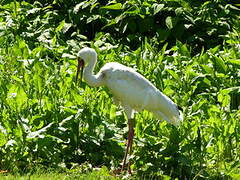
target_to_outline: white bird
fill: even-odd
[[[128,123],[129,129],[127,146],[123,161],[121,170],[125,169],[127,155],[132,153],[132,146],[134,134],[134,113],[145,109],[153,113],[158,119],[162,120],[166,120],[167,122],[177,126],[182,120],[182,115],[177,106],[170,98],[165,95],[160,91],[148,80],[140,74],[133,69],[123,65],[116,62],[111,62],[104,65],[99,72],[94,76],[93,72],[97,59],[97,54],[95,50],[91,48],[85,47],[79,51],[77,55],[78,59],[78,66],[76,80],[77,80],[80,71],[82,80],[82,74],[86,82],[92,87],[105,86],[109,89],[113,96],[114,101],[122,106],[125,112],[128,119]],[[131,173],[130,165],[130,161],[128,161],[128,172]]]

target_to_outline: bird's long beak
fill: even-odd
[[[80,85],[82,83],[82,79],[84,66],[84,61],[80,58],[78,56],[78,64],[77,68],[76,81],[77,82],[79,74],[80,71]]]

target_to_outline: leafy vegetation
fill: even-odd
[[[90,172],[95,167],[104,167],[100,172],[107,174],[118,167],[123,157],[127,130],[125,117],[121,109],[113,104],[111,100],[111,95],[106,88],[91,88],[85,83],[81,88],[75,81],[76,62],[74,56],[78,50],[84,46],[90,46],[96,49],[99,55],[96,71],[104,64],[111,61],[116,61],[136,69],[179,105],[183,108],[184,118],[183,124],[178,128],[157,120],[149,113],[145,111],[136,115],[137,122],[135,127],[136,133],[133,156],[133,169],[137,178],[148,179],[161,177],[166,178],[191,179],[216,179],[239,178],[240,170],[240,149],[239,145],[240,137],[240,69],[240,33],[239,6],[226,1],[215,0],[211,1],[143,1],[139,0],[119,1],[83,1],[79,3],[72,1],[6,1],[1,1],[0,10],[0,145],[0,170],[25,173],[34,171],[35,167],[50,168],[64,170],[68,169],[82,173]]]
[[[39,180],[43,180],[47,179],[56,180],[60,179],[69,180],[73,180],[77,179],[82,180],[93,180],[97,179],[102,180],[118,180],[119,178],[110,175],[106,167],[101,168],[103,169],[92,171],[94,172],[82,173],[78,173],[80,172],[75,170],[73,171],[65,172],[61,172],[47,171],[39,170],[33,173],[28,173],[23,175],[17,174],[11,175],[0,175],[0,178],[4,180],[17,180],[15,179],[24,180],[30,179]]]

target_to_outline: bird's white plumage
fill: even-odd
[[[109,63],[105,64],[97,74],[93,76],[93,70],[95,66],[97,59],[97,55],[94,49],[88,48],[84,48],[78,52],[78,57],[84,60],[86,66],[83,73],[83,76],[87,83],[92,86],[100,86],[102,85],[108,87],[112,93],[115,101],[119,102],[124,109],[128,117],[129,118],[133,118],[134,111],[140,111],[145,109],[151,112],[158,118],[166,121],[175,125],[179,125],[179,124],[182,119],[181,115],[175,103],[169,98],[161,92],[148,80],[140,74],[133,69],[125,66],[121,64],[114,62]]]

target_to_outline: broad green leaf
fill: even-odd
[[[21,106],[26,103],[27,99],[28,99],[27,96],[27,95],[24,91],[22,87],[19,87],[17,91],[17,99],[16,97],[18,105]]]
[[[205,77],[203,80],[203,82],[209,86],[210,88],[211,86],[211,81],[207,78]]]
[[[171,75],[173,78],[179,81],[180,79],[178,75],[172,70],[171,69],[167,69],[167,70]]]
[[[161,54],[164,55],[166,51],[168,44],[169,43],[165,43],[161,50]]]
[[[28,100],[27,95],[24,91],[23,88],[15,85],[13,85],[9,88],[7,101],[12,105],[16,106],[16,108],[21,109],[22,107],[23,104],[24,106],[27,100]]]
[[[168,86],[163,90],[164,94],[165,94],[169,96],[174,94],[176,92],[172,89],[170,88],[172,87]]]
[[[34,138],[44,138],[46,134],[43,134],[47,132],[46,131],[55,123],[49,123],[48,125],[36,131],[32,132],[30,132],[27,136],[27,138],[31,138],[29,139]]]
[[[110,112],[110,119],[112,119],[116,118],[116,106],[115,105],[111,105]]]
[[[210,51],[212,55],[213,55],[217,54],[215,53],[219,51],[220,45],[219,45],[215,47],[208,50]]]
[[[90,11],[91,13],[92,11],[92,10],[96,8],[98,4],[99,5],[101,3],[95,3],[91,6]]]
[[[65,20],[63,20],[63,22],[62,20],[58,26],[55,31],[56,33],[60,32],[63,28],[65,24]]]
[[[216,56],[214,56],[215,64],[217,69],[221,72],[226,72],[227,70],[227,66],[226,66],[224,61],[220,58]]]
[[[238,87],[233,87],[221,90],[221,93],[228,94],[232,92],[240,93],[240,86],[236,86]]]
[[[240,59],[228,59],[227,62],[232,64],[240,66]]]
[[[56,46],[57,38],[56,34],[52,39],[52,45],[53,47]]]
[[[99,15],[92,15],[94,16],[90,16],[87,20],[87,23],[92,23],[90,22],[94,21],[98,19],[101,19],[101,16]]]
[[[36,14],[42,9],[38,8],[33,8],[29,10],[26,12],[27,17],[28,16],[32,14]]]
[[[165,21],[166,25],[168,28],[169,29],[171,30],[173,28],[173,24],[172,17],[170,16],[168,16]]]
[[[200,63],[202,64],[206,64],[207,63],[209,59],[209,55],[206,53],[203,54],[203,50],[202,48],[202,52],[200,57],[199,58]]]
[[[76,56],[72,55],[73,54],[63,53],[62,55],[62,59],[63,58],[76,59]]]
[[[13,146],[18,144],[17,143],[14,139],[12,139],[8,140],[8,141],[5,145],[7,149],[9,146]]]
[[[27,45],[25,41],[21,39],[18,39],[19,43],[19,48],[22,49],[26,47]]]
[[[109,23],[102,28],[102,29],[106,29],[104,28],[117,24],[116,20],[114,19],[112,19]]]
[[[164,5],[165,4],[161,4],[155,3],[152,5],[154,11],[154,15],[161,11],[163,9]]]
[[[157,28],[157,33],[159,37],[159,41],[161,42],[165,42],[165,41],[170,35],[170,31],[166,29],[160,28],[158,30]]]
[[[225,95],[222,100],[221,103],[222,101],[222,106],[224,107],[228,107],[226,106],[230,105],[231,97],[229,95]]]
[[[81,2],[74,7],[73,11],[76,15],[80,10],[80,9],[84,9],[88,7],[89,6],[91,6],[92,2],[93,1],[89,1],[85,0],[86,1]]]
[[[177,16],[181,16],[183,14],[184,10],[182,7],[178,7],[180,8],[175,9],[175,12]]]
[[[33,81],[34,81],[35,88],[37,88],[37,91],[40,93],[42,90],[43,81],[41,77],[42,73],[42,66],[40,66],[41,63],[40,62],[36,62],[34,65],[34,69],[35,69],[33,77]]]
[[[182,46],[181,44],[180,51],[181,49],[181,54],[186,55],[184,56],[190,57],[190,53],[186,45],[184,43]]]
[[[70,115],[70,116],[62,120],[59,124],[60,126],[64,126],[66,124],[74,118],[74,115]]]
[[[121,3],[118,3],[114,4],[101,7],[101,9],[107,9],[114,10],[118,10],[122,9],[122,4]]]
[[[65,23],[64,26],[61,31],[63,32],[61,33],[66,33],[72,26],[72,24],[70,23]]]
[[[24,133],[22,129],[22,126],[21,125],[17,125],[14,129],[14,136],[20,139],[24,138],[23,137],[23,133]]]
[[[0,147],[4,146],[7,142],[7,139],[5,134],[0,131]],[[1,127],[1,126],[0,125],[0,127]],[[1,129],[0,128],[0,130],[1,130]]]
[[[184,10],[181,6],[179,9],[178,7],[175,11],[176,15],[179,16],[183,14]]]
[[[240,86],[238,87],[233,87],[221,90],[218,95],[218,101],[221,102],[223,107],[225,107],[229,105],[230,105],[231,97],[230,98],[230,93],[234,92],[236,93],[240,93]]]
[[[12,76],[12,80],[13,78],[16,82],[21,83],[22,83],[22,79],[21,79],[16,76]]]
[[[205,72],[203,73],[212,74],[214,73],[214,68],[209,65],[207,65],[201,64],[201,66]]]
[[[39,58],[42,52],[43,53],[45,50],[46,49],[42,46],[38,46],[32,50],[31,55],[36,58]]]

